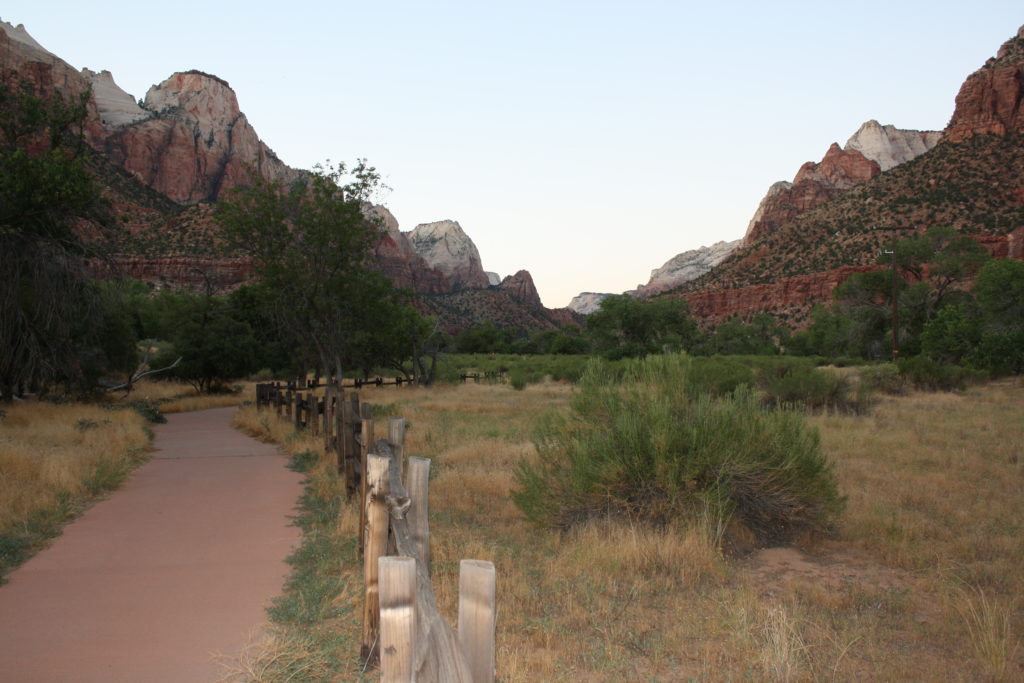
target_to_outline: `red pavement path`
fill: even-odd
[[[232,408],[168,415],[168,424],[156,426],[155,453],[123,487],[70,524],[53,544],[10,575],[10,583],[0,587],[0,680],[4,683],[88,682],[193,683],[216,680],[222,672],[215,655],[235,655],[266,620],[264,608],[273,596],[280,594],[289,569],[283,561],[300,536],[289,520],[301,491],[301,476],[285,468],[286,460],[274,446],[258,442],[230,428]]]

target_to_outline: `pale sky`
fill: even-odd
[[[869,118],[902,128],[942,130],[950,118],[958,87],[1024,23],[1021,0],[959,2],[614,2],[444,2],[182,2],[170,3],[6,0],[0,19],[24,26],[39,43],[77,68],[109,69],[120,86],[137,98],[174,72],[197,68],[228,81],[258,135],[289,165],[306,169],[325,159],[348,162],[364,156],[381,171],[392,190],[383,199],[405,230],[433,220],[456,219],[476,243],[485,269],[504,275],[529,269],[546,306],[561,307],[580,291],[621,292],[647,282],[650,272],[681,251],[740,237],[770,183],[792,179],[802,162],[820,159],[831,142],[842,144]]]

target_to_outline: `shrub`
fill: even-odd
[[[804,363],[783,363],[771,367],[762,369],[758,376],[760,388],[764,391],[764,401],[770,405],[785,405],[800,406],[810,410],[830,409],[855,413],[864,412],[870,401],[870,387],[863,385],[855,387],[848,377],[831,370],[813,367]]]
[[[923,356],[915,356],[907,358],[899,359],[898,365],[901,375],[916,388],[928,391],[945,391],[964,390],[970,381],[975,381],[981,378],[981,373],[963,367],[941,363]]]
[[[690,395],[709,394],[715,396],[722,396],[730,394],[743,384],[752,385],[754,380],[754,374],[751,364],[734,357],[712,356],[692,359],[687,376],[687,385]]]
[[[686,516],[697,518],[710,512],[720,520],[733,516],[765,544],[785,542],[801,531],[828,531],[844,506],[838,493],[831,464],[821,455],[817,431],[809,428],[798,413],[782,408],[764,408],[753,392],[741,387],[728,397],[694,396],[688,389],[689,360],[681,356],[654,356],[628,364],[618,382],[604,363],[592,362],[585,372],[572,402],[572,416],[550,415],[540,426],[535,439],[539,458],[522,460],[516,474],[515,503],[536,524],[565,529],[591,518],[612,515],[664,524]]]
[[[892,363],[881,363],[883,364],[867,365],[860,368],[858,374],[861,384],[873,391],[896,395],[904,393],[905,382],[898,366]]]

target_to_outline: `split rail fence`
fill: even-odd
[[[358,394],[328,383],[322,397],[274,384],[257,384],[257,408],[273,410],[299,427],[323,436],[326,452],[335,458],[339,475],[344,480],[347,500],[358,496],[360,523],[359,551],[364,564],[365,592],[360,656],[367,665],[379,663],[382,682],[493,683],[495,675],[496,576],[492,562],[464,558],[460,564],[457,632],[439,614],[430,578],[430,540],[428,520],[429,458],[404,455],[404,418],[389,418],[386,438],[376,439],[372,405],[360,400]]]

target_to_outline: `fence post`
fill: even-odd
[[[367,520],[366,514],[367,496],[367,478],[368,456],[374,441],[374,420],[364,418],[361,422],[361,440],[359,452],[360,456],[360,480],[359,484],[360,494],[360,541],[359,545],[361,556],[365,551],[364,538],[365,534],[361,531],[366,528]],[[369,404],[363,403],[361,407],[370,408]]]
[[[365,509],[366,525],[361,531],[365,537],[364,570],[365,586],[361,654],[362,660],[369,664],[377,659],[380,609],[378,577],[378,561],[380,557],[386,555],[389,529],[389,515],[385,500],[389,490],[389,457],[370,453],[367,459],[368,468],[367,477],[367,493],[364,504]]]
[[[458,620],[458,637],[463,654],[469,667],[472,683],[493,683],[495,675],[495,635],[496,575],[493,563],[482,560],[463,559],[460,563]]]
[[[403,457],[405,432],[406,423],[405,418],[390,418],[388,422],[388,434],[387,439],[391,448],[393,456],[399,466],[399,470],[404,476],[405,466]]]
[[[380,663],[382,683],[411,683],[413,679],[413,642],[416,626],[416,562],[414,558],[383,556],[379,560],[380,604]]]
[[[428,508],[430,459],[411,455],[409,459],[409,465],[407,489],[411,504],[406,515],[408,519],[413,542],[425,571],[429,576],[431,568],[431,560],[428,515]]]
[[[320,408],[319,400],[313,391],[307,393],[308,406],[309,410],[307,417],[307,426],[313,436],[319,436],[319,422]]]

